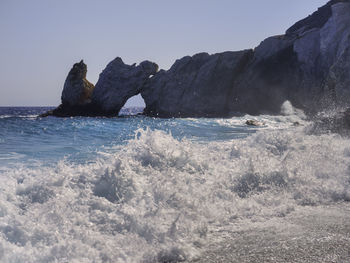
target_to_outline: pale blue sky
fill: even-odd
[[[140,62],[147,59],[156,62],[161,68],[168,69],[176,59],[203,51],[211,53],[252,48],[256,46],[265,38],[272,35],[283,34],[285,30],[297,21],[305,17],[327,2],[327,0],[209,0],[178,0],[174,1],[158,0],[147,0],[142,1],[128,0],[0,0],[0,106],[24,106],[59,105],[63,85],[67,74],[74,63],[83,59],[88,66],[88,79],[95,84],[100,73],[109,61],[119,56],[128,64]],[[142,104],[141,99],[136,97],[129,105]]]

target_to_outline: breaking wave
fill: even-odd
[[[263,221],[273,217],[284,217],[300,206],[312,206],[350,201],[350,144],[348,139],[335,134],[311,135],[305,132],[303,126],[280,130],[262,129],[246,138],[221,141],[198,142],[184,138],[175,138],[171,133],[155,129],[137,129],[134,138],[115,152],[109,153],[93,162],[85,165],[60,162],[52,167],[20,168],[8,170],[0,175],[0,261],[10,262],[70,262],[170,262],[197,259],[221,228],[239,228],[239,222]],[[225,120],[221,125],[228,125]]]

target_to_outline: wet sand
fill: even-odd
[[[307,207],[302,207],[285,217],[269,220],[265,222],[254,222],[244,225],[237,225],[238,232],[225,230],[216,233],[212,233],[212,237],[217,236],[218,238],[223,237],[220,242],[209,245],[199,260],[192,262],[248,262],[252,263],[257,262],[311,262],[350,262],[350,202],[329,206]]]

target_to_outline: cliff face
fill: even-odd
[[[332,0],[308,17],[298,22],[286,31],[284,35],[267,38],[255,49],[236,52],[227,52],[211,55],[203,53],[178,59],[169,70],[157,72],[158,66],[154,63],[146,61],[137,66],[125,65],[120,58],[113,60],[101,74],[95,88],[86,79],[86,65],[82,62],[75,64],[67,78],[62,95],[62,105],[56,111],[56,116],[92,115],[115,116],[130,97],[141,93],[146,103],[145,114],[150,116],[167,117],[225,117],[243,113],[255,114],[268,113],[279,114],[282,103],[286,100],[291,101],[293,105],[311,113],[332,105],[350,107],[350,0]]]
[[[305,108],[310,108],[309,104],[316,109],[320,107],[320,101],[325,106],[330,103],[335,103],[341,106],[349,105],[350,99],[349,93],[350,89],[349,83],[350,77],[348,53],[350,46],[350,1],[336,1],[330,1],[324,8],[329,8],[331,11],[331,15],[326,22],[320,27],[315,27],[310,30],[308,22],[305,26],[293,31],[287,30],[287,36],[296,38],[293,45],[294,52],[298,55],[298,65],[302,74],[302,81],[298,87],[301,91],[301,95],[306,96],[315,95],[313,100],[309,97],[306,101],[299,98],[294,99],[301,101]],[[313,15],[315,21],[321,9]]]
[[[349,105],[350,100],[350,88],[348,84],[350,79],[349,62],[347,58],[350,45],[350,1],[346,0],[340,1],[333,0],[305,19],[298,22],[286,31],[285,35],[278,37],[273,37],[264,41],[255,50],[254,58],[248,71],[240,78],[241,82],[238,88],[238,95],[242,89],[249,89],[253,94],[258,94],[264,99],[253,101],[259,105],[253,112],[257,113],[265,108],[274,112],[278,109],[279,103],[287,98],[296,106],[308,111],[316,111],[333,103],[340,105]],[[252,96],[246,96],[231,105],[235,109],[243,109],[247,106],[244,100]],[[272,102],[273,109],[260,104],[264,101]]]
[[[161,71],[148,81],[141,94],[145,101],[146,105],[144,113],[151,116],[170,117],[207,116],[211,117],[220,116],[227,116],[229,107],[228,99],[231,95],[232,85],[236,78],[245,68],[252,55],[252,50],[237,52],[228,52],[212,55],[205,53],[201,53],[191,57],[188,56],[176,61],[169,71]]]
[[[325,79],[325,83],[324,88],[334,96],[335,102],[338,105],[350,106],[350,31],[350,1],[343,2],[333,6],[332,5],[333,15],[322,29],[320,32],[321,38],[321,50],[324,63],[329,66],[329,70]]]

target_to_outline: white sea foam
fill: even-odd
[[[33,115],[33,114],[31,115],[0,115],[0,119],[13,118],[21,118],[30,119],[34,119],[38,117],[38,115],[37,114]]]
[[[327,204],[337,202],[350,201],[350,143],[348,139],[330,134],[317,136],[304,134],[303,127],[280,130],[263,129],[245,139],[218,142],[198,143],[184,139],[179,141],[170,134],[157,130],[139,129],[132,140],[117,153],[104,155],[93,164],[75,165],[59,162],[54,168],[44,167],[34,169],[24,168],[13,169],[0,174],[0,262],[144,262],[188,260],[197,258],[215,233],[223,227],[238,230],[241,222],[261,221],[275,217],[282,217],[290,213],[298,206]]]
[[[216,122],[222,126],[230,127],[233,125],[239,126],[246,127],[246,120],[252,120],[256,121],[262,125],[258,127],[250,127],[251,129],[258,130],[265,129],[269,130],[274,129],[288,129],[294,126],[305,126],[310,124],[305,115],[303,111],[292,106],[292,105],[289,101],[285,101],[281,107],[281,115],[263,115],[257,116],[245,115],[241,117],[234,117],[230,119],[216,119]]]
[[[16,160],[21,158],[25,156],[25,155],[14,152],[10,152],[5,154],[0,154],[0,160]],[[0,139],[0,143],[1,142],[5,141],[5,139]]]

